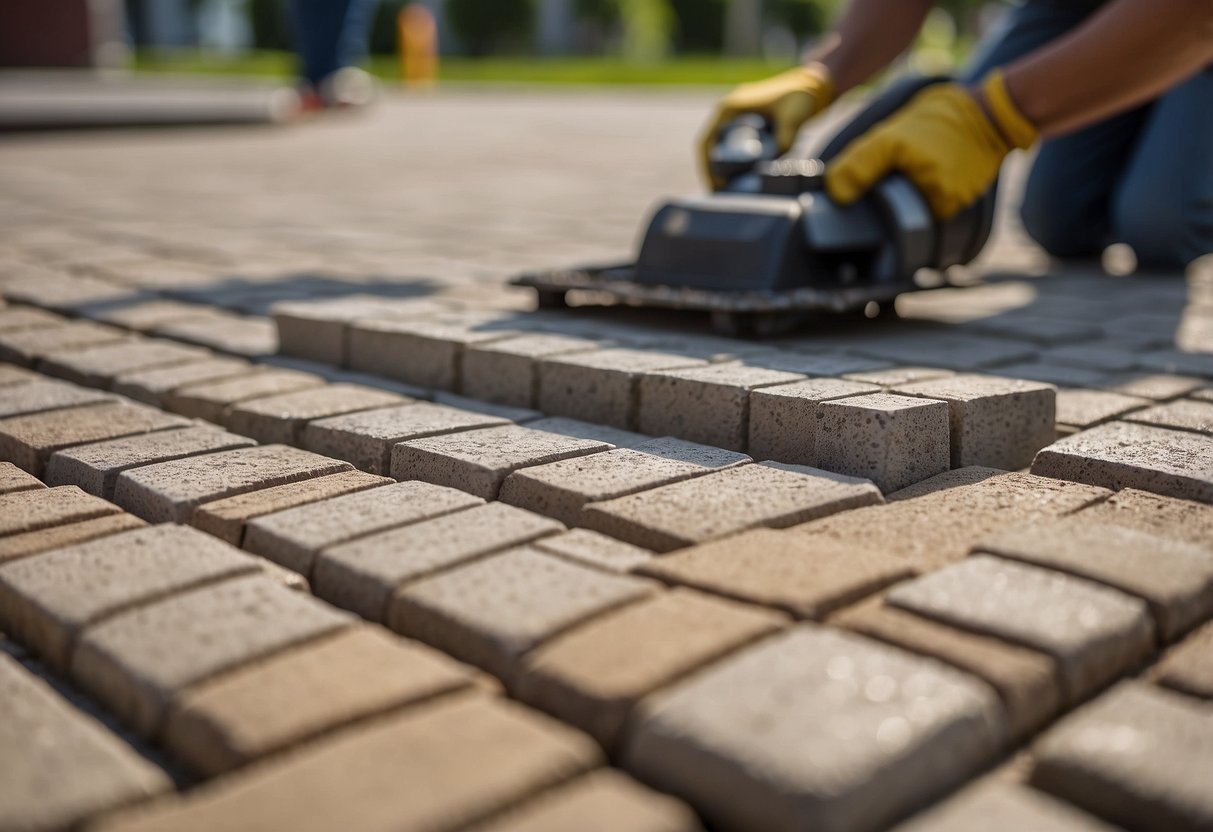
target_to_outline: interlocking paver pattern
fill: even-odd
[[[112,388],[115,392],[148,404],[167,406],[168,396],[177,389],[188,385],[227,379],[251,374],[255,371],[253,365],[241,359],[230,357],[215,357],[183,364],[153,369],[128,372],[118,376],[112,381]]]
[[[173,412],[222,424],[230,407],[244,401],[298,391],[320,386],[325,382],[321,377],[314,374],[285,369],[266,369],[255,373],[198,382],[174,388],[164,396],[164,405]]]
[[[400,402],[402,398],[392,393],[356,385],[338,383],[312,389],[264,397],[234,405],[225,417],[226,424],[234,431],[266,443],[300,444],[302,433],[308,422],[317,419],[388,406]]]
[[[211,355],[208,351],[171,342],[134,340],[115,344],[96,346],[52,355],[40,364],[40,371],[83,385],[106,388],[112,379],[125,373],[154,369],[205,359]]]

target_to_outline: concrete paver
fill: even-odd
[[[484,318],[452,316],[413,320],[362,320],[351,325],[349,339],[349,366],[353,369],[402,381],[422,387],[459,391],[462,352],[467,347],[501,340],[520,333],[487,322]]]
[[[132,340],[54,354],[40,364],[39,371],[89,387],[108,388],[112,379],[124,373],[165,367],[210,358],[210,353],[203,349],[160,340]]]
[[[131,371],[117,376],[112,383],[113,391],[144,403],[167,407],[169,395],[175,390],[188,385],[221,380],[252,374],[257,371],[252,363],[233,357],[215,357],[183,364],[146,370]]]
[[[121,532],[146,527],[146,523],[133,515],[125,513],[118,513],[8,536],[0,538],[0,563],[83,542]]]
[[[46,485],[40,480],[9,462],[0,462],[0,495],[8,494],[25,491],[45,489]]]
[[[210,311],[210,307],[197,304],[168,300],[148,300],[111,307],[106,306],[87,310],[89,317],[113,325],[143,333],[149,332],[162,324],[189,318],[206,317]]]
[[[841,379],[815,378],[804,381],[754,391],[750,396],[750,415],[748,445],[749,453],[757,460],[775,460],[794,464],[815,465],[817,460],[818,408],[825,401],[878,392],[882,389],[875,384]]]
[[[325,380],[313,374],[283,369],[269,369],[250,374],[193,383],[173,389],[163,396],[164,406],[174,412],[195,418],[201,418],[222,425],[230,406],[249,400],[323,386]]]
[[[1181,540],[1202,545],[1213,539],[1213,506],[1159,495],[1127,487],[1107,499],[1082,509],[1082,517],[1097,522],[1105,522],[1136,529],[1170,539]]]
[[[441,311],[451,311],[450,307],[427,300],[405,302],[412,315],[402,309],[400,304],[386,301],[383,297],[364,294],[357,294],[344,297],[305,301],[288,301],[274,304],[271,311],[278,335],[280,353],[338,366],[348,366],[349,356],[350,324],[362,318],[393,317],[423,317]]]
[[[0,332],[55,326],[64,323],[65,319],[60,316],[41,309],[29,307],[0,308]]]
[[[843,374],[843,379],[877,385],[883,388],[890,388],[917,382],[943,378],[955,375],[954,371],[939,368],[921,367],[896,367],[887,369],[848,373]]]
[[[311,420],[393,405],[402,401],[401,397],[391,393],[357,385],[337,383],[310,389],[261,398],[233,405],[225,417],[225,421],[232,430],[265,443],[301,444],[303,428]]]
[[[93,496],[85,493],[75,486],[63,486],[49,489],[27,490],[0,495],[0,538],[120,513],[119,507]]]
[[[39,377],[18,387],[6,390],[0,395],[0,418],[4,418],[99,403],[113,403],[117,401],[116,397],[94,390],[85,389],[69,383]]]
[[[643,703],[624,751],[624,766],[652,784],[691,801],[709,822],[726,829],[794,830],[811,826],[825,831],[878,829],[974,773],[1001,746],[1004,730],[994,692],[979,681],[945,666],[851,634],[806,625],[742,651]]]
[[[573,529],[563,533],[534,541],[533,548],[589,566],[616,573],[631,572],[654,557],[652,552],[587,529]]]
[[[1169,403],[1158,405],[1130,413],[1124,417],[1125,421],[1183,430],[1187,430],[1207,435],[1213,435],[1213,403],[1187,400],[1178,400]]]
[[[6,363],[0,363],[0,388],[29,383],[29,382],[42,379],[39,375],[28,370]],[[8,390],[5,395],[12,392]]]
[[[271,355],[277,352],[277,335],[273,325],[269,320],[224,314],[211,315],[166,321],[153,327],[152,333],[185,342],[211,348],[220,352],[239,356],[254,357]]]
[[[539,387],[539,361],[549,357],[596,350],[602,346],[601,341],[556,334],[538,333],[467,346],[463,352],[461,374],[462,390],[465,395],[508,406],[531,408],[536,407]]]
[[[1056,420],[1058,425],[1077,430],[1086,429],[1148,406],[1152,403],[1149,399],[1107,391],[1078,389],[1058,389],[1056,396]]]
[[[125,331],[104,325],[83,321],[64,323],[58,326],[13,330],[0,333],[0,359],[24,367],[32,367],[40,360],[58,352],[110,344],[130,339]]]
[[[1199,628],[1168,652],[1152,670],[1152,674],[1160,684],[1191,695],[1213,700],[1213,621]]]
[[[967,832],[978,828],[991,832],[1017,832],[1030,829],[1034,832],[1115,832],[1116,827],[1109,826],[1098,819],[1039,791],[1015,784],[990,780],[967,788],[958,794],[919,814],[909,821],[896,827],[892,832]]]
[[[1207,381],[1201,378],[1170,373],[1146,373],[1134,372],[1115,378],[1105,388],[1118,393],[1164,402],[1183,396],[1205,385]]]
[[[597,441],[623,448],[634,448],[639,445],[655,441],[652,437],[636,432],[566,417],[546,417],[526,421],[526,426],[530,428],[559,434],[570,437]],[[683,440],[672,440],[676,442]]]

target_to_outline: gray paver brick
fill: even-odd
[[[44,477],[49,485],[77,485],[87,492],[108,499],[113,499],[116,482],[122,472],[139,466],[254,445],[253,440],[206,425],[157,432],[73,447],[54,453],[47,463]]]
[[[462,352],[462,390],[465,395],[509,406],[529,408],[536,406],[539,384],[539,360],[552,356],[597,350],[602,342],[587,339],[553,334],[530,334],[484,344],[470,345]]]
[[[60,325],[66,321],[62,317],[41,309],[20,307],[4,308],[0,313],[0,332],[4,332]]]
[[[338,606],[355,612],[371,621],[385,621],[391,596],[401,585],[487,554],[521,545],[565,530],[558,522],[502,503],[489,503],[337,545],[322,550],[316,559],[313,583],[315,593]]]
[[[112,379],[124,373],[157,368],[207,359],[210,355],[209,351],[167,341],[147,340],[132,340],[55,354],[42,362],[39,368],[42,372],[90,387],[108,388]]]
[[[641,548],[587,529],[574,529],[567,532],[535,541],[534,548],[589,566],[616,573],[629,573],[653,558],[653,553]]]
[[[200,504],[261,489],[349,470],[349,464],[290,447],[271,445],[222,452],[159,463],[125,471],[119,476],[115,491],[114,502],[133,513],[152,522],[172,521],[188,523],[195,508]]]
[[[690,800],[710,822],[727,829],[793,830],[810,827],[828,832],[878,829],[969,776],[998,750],[1004,735],[996,697],[984,684],[951,668],[851,634],[805,625],[749,648],[643,703],[624,753],[624,765],[654,785]]]
[[[205,317],[211,312],[210,307],[201,305],[168,300],[151,300],[114,307],[106,307],[86,312],[89,316],[103,322],[139,332],[149,332],[161,324],[188,318]]]
[[[25,491],[45,489],[46,485],[40,480],[9,462],[0,462],[0,495]]]
[[[1033,785],[1127,828],[1155,832],[1196,832],[1213,827],[1213,796],[1208,787],[1208,773],[1213,766],[1213,704],[1138,682],[1125,682],[1058,723],[1034,746],[1035,767],[1030,778]]]
[[[83,542],[120,532],[146,527],[145,522],[128,513],[119,513],[18,534],[0,538],[0,563]]]
[[[0,495],[0,538],[118,513],[120,509],[112,504],[86,493],[74,486],[64,486],[55,488],[27,490]]]
[[[509,420],[423,401],[415,403],[316,420],[308,424],[302,431],[302,445],[310,450],[349,461],[360,469],[379,474],[390,472],[392,447],[399,442],[442,434],[509,425]]]
[[[1144,369],[1167,373],[1180,373],[1200,377],[1213,378],[1213,357],[1207,352],[1187,352],[1176,350],[1160,350],[1137,355],[1137,366]]]
[[[1174,540],[1181,540],[1202,545],[1213,539],[1213,506],[1155,494],[1127,487],[1107,499],[1082,509],[1082,517],[1097,522],[1106,522],[1139,530]]]
[[[337,366],[347,366],[349,357],[349,325],[360,318],[393,317],[411,317],[396,304],[382,297],[361,294],[344,297],[302,302],[283,302],[273,305],[271,312],[277,329],[280,354],[300,357]],[[410,302],[415,317],[424,317],[442,310],[450,311],[447,306],[426,300]]]
[[[0,363],[0,388],[24,384],[37,380],[41,378],[38,374],[25,369],[10,364]],[[9,395],[10,391],[5,394]]]
[[[363,320],[351,325],[349,340],[349,364],[351,368],[425,387],[456,391],[460,389],[461,352],[468,346],[501,340],[519,334],[480,319],[455,316],[450,318],[407,320]]]
[[[60,381],[42,378],[37,378],[24,384],[0,390],[0,418],[4,418],[99,403],[113,403],[117,401],[113,396],[98,391],[86,389]]]
[[[1105,824],[1098,819],[1041,792],[1018,784],[989,780],[965,789],[956,795],[923,812],[904,824],[895,827],[894,832],[968,832],[979,828],[988,832],[1020,832],[1025,829],[1034,832],[1115,832],[1116,828]]]
[[[300,444],[305,424],[312,420],[393,405],[403,400],[395,394],[356,385],[339,383],[246,401],[232,406],[224,418],[227,426],[234,431],[266,443]]]
[[[804,353],[785,350],[777,350],[746,357],[745,363],[758,367],[800,374],[814,378],[840,376],[853,373],[884,370],[892,367],[888,361],[858,356],[840,352],[829,352],[815,351]]]
[[[641,598],[655,590],[651,582],[627,576],[611,575],[524,547],[498,554],[403,587],[392,599],[388,618],[391,629],[424,641],[453,656],[481,668],[510,683],[520,656],[548,639],[589,618]]]
[[[407,441],[393,446],[391,475],[398,480],[417,479],[461,489],[484,499],[495,499],[506,477],[518,469],[609,450],[611,445],[590,440],[582,440],[519,426],[506,426]]]
[[[212,348],[220,352],[241,356],[253,357],[274,355],[277,351],[277,337],[275,328],[270,320],[232,315],[209,314],[211,315],[166,321],[155,326],[151,332],[157,335]]]
[[[1163,659],[1153,667],[1151,675],[1161,684],[1191,695],[1213,700],[1213,622],[1209,622],[1195,631],[1165,655]]]
[[[1057,659],[1067,700],[1078,701],[1140,662],[1153,649],[1154,629],[1143,601],[1083,579],[986,555],[974,555],[966,560],[893,589],[888,596],[889,603],[930,618],[1043,651]]]
[[[592,423],[566,417],[548,417],[526,422],[526,426],[533,429],[542,430],[575,438],[592,440],[602,442],[622,448],[631,448],[654,440],[651,436],[604,425]]]
[[[260,570],[259,561],[199,531],[181,526],[157,526],[113,535],[0,565],[0,625],[60,671],[67,669],[74,640],[84,628],[111,615],[203,584]]]
[[[878,489],[868,481],[805,468],[765,464],[736,467],[640,493],[588,505],[582,512],[582,526],[660,553],[760,526],[785,527],[842,511],[883,502]]]
[[[881,388],[865,382],[825,378],[817,378],[755,391],[750,395],[750,415],[748,445],[749,453],[757,460],[776,460],[795,464],[814,465],[817,459],[818,409],[823,401],[879,392]]]
[[[168,394],[180,387],[192,384],[222,380],[259,372],[251,363],[232,357],[216,357],[168,367],[128,372],[116,377],[112,384],[112,391],[149,404],[160,405],[167,403]]]
[[[1207,435],[1213,435],[1213,403],[1187,400],[1178,400],[1172,402],[1133,412],[1124,417],[1125,421],[1191,431]]]
[[[319,387],[325,383],[322,378],[313,374],[281,369],[269,369],[250,374],[190,384],[176,388],[163,395],[164,406],[173,411],[188,416],[222,424],[227,411],[231,406],[248,400]]]
[[[1117,489],[1131,487],[1170,496],[1213,502],[1213,437],[1137,424],[1119,422],[1104,425],[1058,441],[1040,451],[1032,464],[1032,473]]]
[[[83,631],[72,656],[71,676],[78,684],[144,737],[158,731],[167,703],[191,685],[349,625],[352,619],[307,595],[284,588],[268,578],[257,575],[230,579],[122,613]]]
[[[34,832],[71,828],[92,816],[143,800],[171,789],[170,779],[97,722],[63,700],[51,688],[7,655],[0,654],[0,767],[6,774],[0,781],[0,828]]]
[[[898,386],[916,382],[942,378],[954,375],[954,371],[938,368],[912,367],[895,367],[888,369],[849,373],[844,374],[843,378],[848,380],[878,385],[885,388]]]
[[[90,322],[68,322],[58,326],[16,330],[0,333],[0,359],[22,366],[31,367],[39,360],[56,352],[74,349],[80,349],[128,340],[130,336],[122,330]]]
[[[1082,429],[1092,427],[1130,412],[1150,405],[1150,400],[1108,391],[1076,389],[1058,389],[1056,401],[1056,420],[1057,424]]]
[[[455,489],[416,481],[397,483],[315,502],[258,517],[248,521],[244,541],[245,548],[306,576],[310,576],[317,554],[323,549],[377,532],[414,523],[478,505],[482,500]]]
[[[1158,401],[1167,401],[1185,395],[1207,384],[1206,380],[1194,377],[1167,373],[1133,373],[1111,380],[1105,387],[1111,391]]]

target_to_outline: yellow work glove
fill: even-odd
[[[981,89],[986,109],[963,87],[954,83],[931,86],[916,95],[907,105],[854,141],[826,167],[826,185],[829,195],[838,203],[848,206],[889,173],[900,170],[919,188],[937,220],[947,220],[980,197],[993,184],[1005,156],[1015,147],[1026,149],[1036,141],[1037,131],[1019,111],[1008,95],[1001,72],[996,70],[984,79]]]
[[[828,70],[819,63],[795,68],[765,80],[740,85],[722,100],[700,141],[700,159],[705,178],[716,188],[724,182],[713,181],[709,169],[709,154],[718,139],[721,128],[741,115],[752,113],[764,116],[772,123],[775,139],[781,153],[787,152],[791,147],[801,126],[828,106],[834,98],[834,86]]]

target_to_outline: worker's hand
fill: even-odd
[[[946,220],[979,198],[994,182],[1004,157],[1015,147],[1027,149],[1036,141],[1036,130],[1010,101],[1000,72],[995,71],[981,84],[980,100],[962,86],[954,83],[936,85],[921,91],[906,106],[850,144],[826,169],[826,187],[830,197],[846,206],[860,198],[871,186],[893,171],[901,171],[919,188],[937,220]]]
[[[780,153],[788,152],[795,140],[797,132],[804,123],[827,107],[833,101],[834,87],[827,68],[817,63],[807,66],[794,68],[771,78],[738,86],[722,100],[700,141],[700,159],[705,178],[716,188],[724,182],[713,181],[709,168],[709,153],[718,140],[721,128],[743,114],[756,113],[770,120]]]

